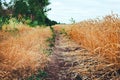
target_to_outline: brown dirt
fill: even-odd
[[[71,74],[69,72],[70,67],[76,65],[77,63],[72,64],[70,61],[75,59],[74,58],[74,57],[65,56],[65,55],[71,53],[69,52],[77,51],[81,50],[80,46],[74,42],[70,40],[67,36],[63,35],[62,35],[57,32],[56,35],[57,36],[55,40],[55,46],[53,50],[53,54],[50,56],[51,60],[49,64],[48,65],[47,70],[46,70],[48,74],[48,77],[44,80],[75,80],[76,75],[74,74],[75,73]],[[83,79],[79,79],[77,80],[81,80]]]

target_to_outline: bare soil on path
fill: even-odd
[[[69,70],[71,66],[75,66],[76,64],[77,63],[73,63],[71,62],[75,60],[75,57],[66,56],[71,52],[76,51],[77,51],[81,50],[80,46],[74,42],[69,39],[69,37],[64,35],[65,34],[61,34],[58,32],[56,32],[55,46],[53,50],[53,54],[50,56],[51,60],[49,64],[47,70],[48,76],[49,77],[44,80],[75,80],[75,74],[71,74],[68,72],[70,72]],[[77,80],[81,80],[83,79],[79,79]]]

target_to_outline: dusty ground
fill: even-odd
[[[76,59],[73,57],[67,56],[65,56],[71,52],[76,51],[77,51],[81,50],[80,46],[75,43],[72,41],[70,41],[68,37],[63,35],[60,35],[59,33],[55,34],[57,35],[55,42],[55,46],[53,51],[54,51],[52,55],[51,56],[51,60],[52,60],[49,64],[47,71],[48,71],[48,76],[50,76],[46,79],[44,80],[73,80],[75,79],[75,75],[73,74],[70,75],[69,72],[70,67],[76,65],[75,63],[73,64],[72,65],[71,61]],[[80,78],[79,80],[81,80]]]
[[[69,39],[69,37],[64,35],[57,32],[56,34],[57,36],[55,42],[55,46],[53,50],[53,54],[50,56],[51,60],[46,70],[48,74],[48,77],[44,80],[120,80],[120,76],[119,73],[120,71],[116,70],[117,71],[112,70],[112,67],[114,67],[114,65],[110,65],[109,62],[105,62],[103,58],[103,60],[99,58],[101,56],[98,54],[90,54],[90,52],[85,49],[81,47],[73,41]],[[108,64],[108,66],[105,65]]]

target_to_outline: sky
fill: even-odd
[[[112,13],[112,12],[116,14],[119,14],[120,12],[120,0],[50,0],[51,4],[47,7],[52,8],[52,10],[48,12],[48,17],[53,20],[55,20],[62,23],[70,23],[71,18],[72,18],[77,22],[81,22],[79,21],[85,20],[97,18],[100,18],[106,15],[108,15]]]

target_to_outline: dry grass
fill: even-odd
[[[0,31],[0,37],[1,41],[0,46],[0,79],[7,79],[12,80],[14,78],[18,79],[19,78],[23,78],[32,74],[38,69],[43,69],[46,65],[46,63],[48,59],[46,54],[44,54],[44,49],[45,51],[48,47],[48,43],[46,42],[47,38],[51,36],[51,32],[49,28],[29,28],[25,26],[18,28],[18,32],[16,34],[12,35],[10,34],[11,32]],[[10,36],[6,36],[7,33]],[[17,35],[19,36],[16,36]]]
[[[119,63],[120,61],[119,62],[120,56],[120,37],[119,39],[120,35],[120,19],[115,15],[111,16],[107,16],[102,20],[95,20],[85,21],[75,25],[72,27],[70,32],[69,33],[72,39],[74,39],[77,43],[81,44],[81,46],[85,48],[91,52],[93,53],[97,53],[101,55],[112,62],[114,62]]]
[[[120,78],[118,75],[120,74],[120,39],[120,18],[116,15],[112,15],[104,17],[104,19],[100,20],[100,19],[84,21],[79,23],[74,24],[68,27],[71,29],[66,29],[67,32],[71,38],[72,39],[77,43],[81,45],[81,47],[87,50],[88,52],[88,54],[82,53],[78,53],[77,54],[81,54],[76,56],[79,58],[76,58],[77,63],[79,63],[79,65],[75,67],[71,68],[71,70],[70,71],[78,73],[83,76],[90,76],[86,79],[95,80],[106,80],[110,79],[115,80],[119,80]],[[76,54],[76,53],[75,51],[72,55]],[[83,54],[85,56],[80,56]]]

